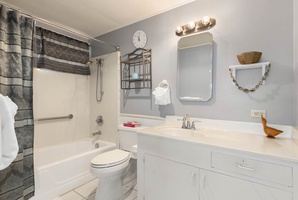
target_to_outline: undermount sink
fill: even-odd
[[[174,137],[191,137],[198,136],[201,134],[199,134],[194,130],[187,129],[183,129],[179,127],[161,127],[163,128],[159,128],[158,130],[160,133]]]

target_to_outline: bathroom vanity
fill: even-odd
[[[267,139],[263,134],[252,134],[202,128],[197,130],[187,130],[175,125],[165,125],[143,129],[138,135],[138,200],[180,200],[184,199],[191,200],[270,200],[276,199],[289,200],[298,200],[298,141],[288,138]]]

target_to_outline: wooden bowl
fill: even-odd
[[[261,57],[262,53],[263,52],[259,52],[253,51],[251,52],[245,52],[238,55],[237,56],[238,60],[240,63],[241,64],[247,64],[258,63]]]

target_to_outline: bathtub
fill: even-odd
[[[88,138],[76,142],[42,148],[35,150],[35,196],[30,199],[33,200],[50,200],[83,184],[96,178],[90,174],[89,169],[90,162],[92,158],[101,153],[112,150],[116,148],[116,144],[99,140],[94,141],[92,138]]]

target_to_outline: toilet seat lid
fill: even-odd
[[[115,150],[109,151],[101,154],[95,157],[91,160],[91,165],[95,167],[109,167],[117,165],[122,163],[126,161],[130,158],[130,153],[122,150],[116,149]]]

